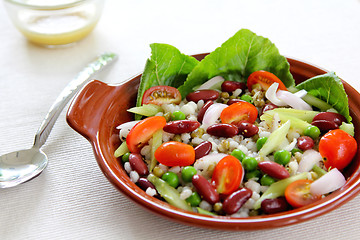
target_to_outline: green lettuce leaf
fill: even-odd
[[[177,88],[183,84],[188,75],[198,63],[198,60],[190,56],[183,54],[176,48],[167,44],[163,44],[155,43],[150,45],[151,49],[151,57],[147,60],[144,71],[142,75],[137,97],[137,102],[136,106],[141,106],[142,97],[145,91],[151,87],[155,86],[164,85],[171,86]]]
[[[352,118],[349,113],[348,98],[340,78],[333,72],[330,72],[325,74],[316,76],[305,81],[301,83],[296,86],[297,89],[304,89],[310,94],[326,102],[332,106],[336,110],[341,114],[350,122]]]
[[[193,90],[193,88],[218,75],[223,76],[227,80],[245,82],[250,74],[255,71],[264,70],[271,72],[277,76],[287,87],[294,86],[294,80],[290,72],[290,68],[289,64],[284,56],[280,55],[278,50],[274,44],[269,39],[259,36],[247,29],[241,29],[232,37],[225,42],[218,48],[203,59],[193,70],[189,75],[184,85],[180,86],[179,90],[183,97],[184,97]]]

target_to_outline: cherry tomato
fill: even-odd
[[[212,184],[216,189],[219,194],[230,194],[239,188],[240,185],[243,178],[244,172],[242,165],[236,157],[229,155],[220,160],[214,169],[211,181]]]
[[[180,92],[176,88],[168,86],[155,86],[146,90],[143,96],[142,100],[142,104],[153,104],[158,105],[174,103],[174,104],[178,104],[180,103],[182,98]]]
[[[239,102],[232,104],[224,109],[221,113],[220,118],[222,122],[222,123],[226,123],[231,124],[238,126],[241,122],[245,122],[254,123],[257,118],[258,114],[258,112],[255,106],[250,103],[243,101],[244,102]]]
[[[301,207],[312,203],[320,199],[321,199],[321,195],[314,195],[310,193],[310,184],[314,181],[305,179],[301,179],[293,182],[289,184],[286,188],[285,193],[285,197],[288,203],[295,208]]]
[[[252,86],[255,84],[260,84],[261,87],[265,90],[266,90],[275,82],[279,83],[279,85],[278,89],[283,90],[287,90],[286,86],[283,83],[278,77],[271,73],[266,71],[261,70],[259,71],[253,72],[248,78],[247,82],[247,86],[250,91],[252,90]]]
[[[195,151],[193,147],[187,144],[179,142],[174,141],[164,142],[161,146],[159,146],[155,152],[155,157],[157,161],[164,165],[169,166],[188,166],[193,164],[195,160]]]
[[[155,132],[163,128],[166,124],[166,120],[164,117],[160,116],[152,116],[154,117],[149,117],[144,119],[136,124],[130,131],[126,139],[126,143],[130,152],[135,153],[139,153],[142,147],[148,142]]]
[[[339,129],[334,129],[336,130],[331,130],[322,137],[321,138],[319,144],[319,151],[321,155],[325,161],[324,163],[326,168],[336,168],[339,170],[341,170],[347,166],[351,161],[355,155],[357,151],[357,143],[355,139],[350,135],[344,131]]]

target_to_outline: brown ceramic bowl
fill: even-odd
[[[188,225],[227,230],[254,230],[284,226],[308,220],[337,208],[357,195],[360,191],[360,164],[359,151],[349,167],[344,172],[347,178],[345,186],[313,204],[293,210],[277,214],[244,218],[235,218],[220,216],[208,216],[182,210],[172,206],[163,201],[148,195],[131,181],[123,167],[114,156],[114,152],[120,143],[116,126],[133,119],[133,115],[125,111],[135,105],[137,90],[141,74],[121,85],[111,86],[96,80],[88,83],[74,99],[67,113],[67,120],[70,126],[91,142],[96,159],[101,169],[110,182],[120,191],[136,203],[156,214]],[[300,61],[289,59],[290,69],[297,83],[309,78],[327,72],[316,67]],[[360,94],[344,81],[344,86],[348,95],[351,114],[355,128],[355,138],[359,140],[360,116],[360,106],[356,103],[360,101]],[[201,54],[194,56],[198,59],[202,59],[206,54]]]

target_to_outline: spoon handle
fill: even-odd
[[[46,141],[58,117],[63,109],[69,101],[81,87],[82,87],[97,73],[116,59],[117,59],[117,55],[113,53],[105,53],[100,55],[96,60],[88,64],[63,90],[50,108],[49,111],[40,126],[35,136],[34,145],[33,147],[40,148]]]

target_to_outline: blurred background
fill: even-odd
[[[155,42],[172,44],[185,54],[193,54],[213,51],[241,28],[247,28],[259,35],[269,38],[278,48],[283,55],[308,62],[335,72],[360,92],[360,85],[358,72],[360,61],[360,0],[222,0],[173,1],[157,0],[106,0],[101,18],[93,31],[84,39],[71,46],[60,48],[47,48],[30,43],[13,25],[4,7],[0,5],[0,154],[31,146],[35,132],[58,94],[85,64],[104,51],[111,51],[119,54],[119,59],[111,69],[97,77],[105,82],[118,84],[141,72],[150,53],[149,44]],[[223,232],[185,226],[158,217],[136,206],[110,185],[100,171],[95,161],[90,144],[66,125],[64,110],[44,148],[50,160],[48,167],[37,179],[16,188],[0,190],[0,205],[2,209],[0,216],[0,239],[181,239],[237,239],[242,238],[253,239],[274,238],[291,239],[298,237],[325,239],[342,236],[351,239],[359,238],[360,221],[352,221],[358,217],[360,207],[354,212],[351,206],[358,205],[359,197],[330,213],[310,221],[280,229],[252,232]]]

